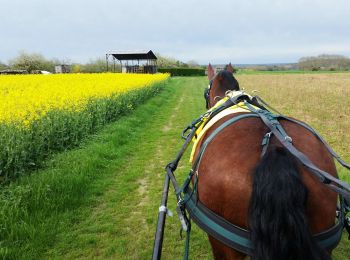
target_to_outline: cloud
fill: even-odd
[[[235,63],[243,63],[296,61],[302,56],[323,53],[337,53],[349,55],[350,37],[347,33],[350,20],[350,5],[344,0],[324,1],[301,0],[287,1],[269,1],[265,0],[239,1],[223,0],[219,2],[213,1],[184,0],[114,1],[110,0],[90,1],[77,0],[73,1],[63,0],[54,2],[41,0],[24,1],[12,0],[1,3],[2,30],[0,45],[0,60],[7,60],[17,55],[19,50],[39,52],[48,57],[69,58],[74,61],[84,62],[95,57],[102,57],[109,49],[150,49],[162,54],[175,57],[184,61],[193,60],[203,63],[210,61],[221,63],[230,60]]]

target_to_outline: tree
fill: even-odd
[[[158,67],[165,68],[180,67],[184,67],[188,64],[186,64],[180,61],[170,57],[163,56],[158,53],[156,54],[157,58],[157,63]]]
[[[71,72],[74,73],[80,73],[81,71],[81,64],[77,63],[73,63],[75,64],[72,64],[71,68]]]
[[[3,70],[8,69],[8,67],[4,62],[3,64],[0,60],[0,71]]]
[[[350,69],[350,60],[348,57],[341,55],[335,55],[324,54],[313,57],[304,57],[299,60],[298,65],[299,68],[305,70],[345,70]]]
[[[189,60],[187,63],[187,65],[191,68],[199,68],[200,66],[198,62],[194,60]]]
[[[11,60],[10,60],[9,64],[12,69],[16,69],[25,70],[29,72],[29,73],[36,70],[44,70],[52,72],[54,71],[54,67],[55,65],[54,61],[51,61],[44,58],[41,54],[37,53],[31,53],[21,52],[17,57]]]
[[[88,63],[81,65],[80,71],[82,72],[89,73],[97,73],[106,72],[107,70],[106,64],[106,60],[102,58],[96,58],[98,59],[90,60]],[[120,65],[118,64],[116,64],[116,71],[120,71]]]

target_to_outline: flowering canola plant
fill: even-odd
[[[19,122],[24,125],[28,125],[33,121],[42,117],[49,111],[53,109],[60,110],[81,111],[90,100],[102,99],[134,90],[146,87],[165,80],[170,76],[167,74],[130,74],[108,73],[102,73],[100,74],[74,74],[40,75],[9,75],[0,77],[0,123],[8,123]]]
[[[26,75],[0,76],[0,141],[1,145],[0,154],[0,182],[9,180],[24,173],[28,170],[35,169],[42,165],[43,160],[56,151],[62,151],[79,145],[83,138],[96,131],[108,123],[117,120],[121,115],[125,115],[150,97],[157,94],[164,86],[163,82],[168,78],[170,74],[126,74],[105,73],[101,74]]]

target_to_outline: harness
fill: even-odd
[[[307,156],[293,146],[292,140],[287,134],[279,122],[280,119],[287,120],[303,127],[312,133],[323,143],[330,154],[346,169],[350,170],[350,166],[341,159],[315,130],[306,124],[282,115],[272,113],[264,107],[269,107],[259,96],[251,97],[241,91],[239,95],[232,96],[228,96],[217,106],[203,114],[183,130],[182,136],[185,141],[175,160],[170,163],[166,166],[166,172],[175,190],[178,203],[176,208],[182,227],[182,231],[186,231],[186,239],[184,259],[188,259],[191,224],[191,219],[202,229],[207,233],[226,245],[236,250],[251,256],[254,249],[250,238],[250,234],[249,230],[244,229],[227,221],[223,218],[212,211],[199,201],[197,192],[198,174],[197,170],[208,144],[224,129],[240,120],[247,118],[260,118],[270,130],[263,138],[262,143],[262,155],[266,152],[271,136],[274,135],[288,151],[294,155],[320,182],[339,194],[339,204],[337,210],[337,223],[329,229],[313,236],[322,248],[329,250],[335,248],[341,238],[343,229],[346,228],[349,234],[350,240],[350,217],[346,216],[350,209],[350,185],[345,183],[326,172],[320,169],[309,160]],[[229,107],[242,103],[242,101],[248,113],[240,114],[226,121],[212,132],[201,145],[199,152],[194,161],[193,166],[183,185],[179,186],[174,175],[174,172],[183,154],[193,139],[196,135],[197,130],[219,113]],[[159,208],[167,212],[167,208],[163,205]]]
[[[206,103],[206,108],[209,109],[209,105],[210,93],[212,85],[213,79],[209,81],[209,85],[208,86],[204,91],[204,96]]]

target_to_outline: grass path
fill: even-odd
[[[152,253],[153,240],[157,214],[162,186],[165,165],[170,161],[181,143],[179,136],[180,130],[192,120],[193,115],[203,108],[202,100],[194,100],[192,96],[197,96],[202,93],[204,83],[194,78],[174,79],[170,88],[161,94],[162,104],[157,104],[157,111],[148,122],[142,122],[145,126],[143,130],[139,135],[129,142],[129,146],[133,146],[133,151],[120,165],[115,168],[115,174],[102,181],[106,184],[103,193],[88,211],[82,221],[73,226],[71,233],[62,233],[56,245],[46,253],[43,257],[84,258],[92,258],[97,257],[119,259],[148,259]],[[164,255],[165,259],[176,258],[182,254],[182,241],[179,237],[179,227],[176,217],[172,219],[168,218]],[[208,247],[203,247],[203,251],[196,253],[204,256],[209,254]],[[156,98],[150,102],[157,102]],[[169,200],[174,200],[172,195]]]
[[[47,168],[27,177],[21,178],[0,193],[7,198],[19,198],[11,209],[13,221],[6,228],[8,234],[0,236],[0,258],[20,259],[150,259],[164,177],[164,166],[173,159],[181,145],[180,133],[182,129],[204,110],[203,88],[207,83],[206,78],[172,78],[164,91],[144,104],[135,109],[131,115],[122,118],[88,140],[78,149],[57,155],[48,163]],[[162,259],[182,259],[184,241],[180,239],[178,218],[167,218]],[[190,259],[211,259],[210,247],[205,234],[193,224],[190,253]],[[350,254],[348,244],[344,236],[341,246],[335,251],[335,259],[346,259]],[[186,154],[177,172],[177,177],[181,181],[189,171]],[[175,197],[171,187],[169,198],[169,208],[175,212]],[[21,210],[16,211],[16,204]]]

